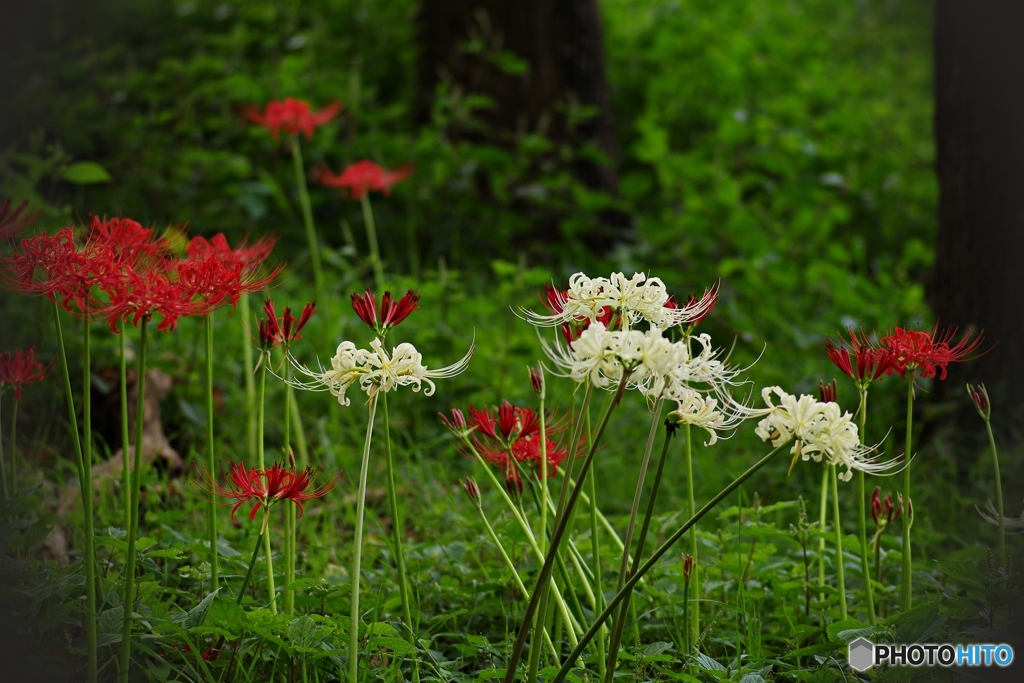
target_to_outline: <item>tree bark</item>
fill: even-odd
[[[595,144],[609,160],[605,164],[583,155],[573,160],[572,173],[590,188],[613,193],[618,189],[614,164],[617,152],[605,73],[605,59],[600,15],[597,0],[423,0],[417,20],[419,49],[416,110],[419,121],[427,122],[440,83],[458,96],[486,95],[493,105],[475,112],[484,130],[461,129],[452,133],[480,142],[509,146],[518,134],[539,132],[555,142],[571,144],[577,150],[585,143]],[[603,221],[622,227],[620,216]]]
[[[1019,346],[1024,335],[1024,288],[1020,279],[1024,269],[1024,81],[1020,80],[1024,59],[1024,43],[1019,36],[1024,24],[1024,2],[968,3],[957,0],[937,0],[935,24],[935,128],[940,195],[937,251],[930,297],[941,325],[983,328],[990,351],[972,362],[951,367],[949,379],[937,385],[937,394],[965,401],[964,382],[985,382],[992,396],[994,412],[1006,416],[1019,415],[1024,405],[1024,357]]]

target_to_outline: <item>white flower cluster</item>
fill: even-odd
[[[760,422],[755,432],[761,439],[778,446],[792,439],[796,441],[790,452],[804,459],[847,468],[838,477],[845,481],[850,481],[854,469],[874,474],[884,473],[893,463],[878,463],[866,456],[874,449],[861,447],[857,426],[852,420],[852,415],[848,412],[843,413],[837,403],[824,403],[808,395],[794,396],[775,386],[762,389],[762,397],[768,407],[761,413],[766,415]],[[779,397],[779,405],[772,403],[772,393]]]
[[[422,364],[422,356],[411,343],[402,343],[395,347],[389,355],[378,338],[370,342],[371,350],[359,349],[351,341],[344,341],[339,345],[328,370],[313,371],[292,359],[293,365],[299,372],[315,380],[307,383],[294,383],[299,388],[330,391],[343,406],[351,404],[345,393],[354,382],[372,398],[378,392],[389,392],[400,386],[410,386],[417,392],[425,385],[424,395],[433,395],[435,388],[432,379],[452,377],[462,372],[468,366],[474,350],[472,345],[464,357],[452,365],[437,370],[429,370]]]
[[[724,402],[719,408],[719,400],[710,396],[705,396],[692,389],[686,389],[676,397],[677,408],[669,414],[669,418],[681,424],[688,424],[703,429],[709,433],[710,439],[704,446],[714,445],[718,440],[720,430],[732,431],[750,415],[742,406],[731,401]]]
[[[590,278],[583,273],[577,273],[570,277],[568,290],[564,294],[560,294],[552,304],[561,309],[550,315],[541,315],[528,310],[522,312],[531,324],[543,327],[555,327],[566,323],[595,322],[608,312],[612,313],[623,328],[628,329],[640,321],[645,321],[653,328],[663,330],[678,325],[684,325],[700,317],[714,304],[714,292],[708,292],[700,301],[681,307],[672,306],[664,282],[658,277],[648,277],[643,273],[635,273],[630,279],[620,272],[607,277]]]

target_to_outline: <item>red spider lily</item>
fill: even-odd
[[[706,289],[702,297],[698,297],[694,294],[689,295],[686,304],[684,308],[689,311],[693,311],[694,313],[689,322],[688,326],[692,328],[701,323],[716,305],[719,291],[719,283],[717,282],[711,287]],[[668,301],[665,305],[668,308],[678,308],[678,305],[674,297],[670,297]]]
[[[11,208],[11,200],[7,199],[0,207],[0,240],[9,239],[34,223],[41,217],[42,211],[32,215],[22,215],[28,204],[27,200],[23,201],[19,206],[12,211]]]
[[[518,439],[512,447],[512,456],[519,462],[531,462],[536,463],[538,476],[540,477],[542,457],[540,435],[535,435]],[[547,462],[547,477],[551,478],[557,474],[560,466],[567,456],[567,449],[559,447],[555,441],[547,438],[544,452]]]
[[[154,239],[154,229],[145,228],[138,222],[128,218],[116,217],[109,219],[105,217],[101,218],[94,215],[91,219],[86,243],[101,246],[109,251],[110,256],[117,265],[123,265],[138,269],[141,260],[147,259],[152,260],[165,255],[170,248],[169,242],[165,239]]]
[[[381,299],[380,320],[378,320],[376,297],[371,290],[367,289],[363,294],[353,293],[351,299],[353,309],[359,318],[370,327],[379,335],[383,335],[388,330],[404,321],[418,306],[419,295],[412,290],[408,290],[406,294],[399,300],[395,301],[390,291],[386,291]]]
[[[948,328],[939,333],[937,325],[932,331],[910,330],[897,327],[894,332],[881,340],[882,347],[890,350],[894,357],[892,370],[904,378],[908,370],[917,372],[919,377],[945,379],[947,375],[947,367],[949,363],[971,361],[983,340],[983,332],[976,335],[970,330],[956,344],[951,344],[957,332],[956,328]]]
[[[9,386],[14,388],[13,398],[17,401],[21,399],[24,386],[41,382],[45,378],[48,368],[35,359],[35,350],[33,346],[27,349],[0,353],[0,390]]]
[[[825,384],[822,379],[819,382],[819,400],[823,403],[835,403],[837,400],[837,387],[834,378],[830,384]]]
[[[173,281],[165,273],[155,272],[142,274],[132,271],[127,271],[106,283],[104,288],[109,298],[109,302],[96,308],[96,314],[106,318],[111,331],[117,333],[119,321],[129,321],[137,327],[143,320],[148,321],[158,314],[162,319],[157,329],[166,332],[173,330],[180,318],[199,314],[204,309],[193,301],[193,292]]]
[[[882,376],[891,374],[895,358],[892,350],[886,347],[873,345],[867,333],[863,328],[859,332],[849,327],[849,341],[839,337],[837,345],[830,337],[826,342],[827,355],[837,367],[863,387]]]
[[[284,100],[272,101],[267,104],[265,110],[261,112],[257,107],[252,106],[244,107],[241,111],[242,116],[267,129],[273,139],[277,139],[282,131],[289,134],[304,133],[308,140],[312,138],[315,129],[332,121],[341,111],[344,105],[340,102],[334,102],[317,111],[313,111],[308,102],[292,98],[285,98]]]
[[[352,200],[360,200],[371,191],[378,191],[386,196],[390,195],[392,186],[410,177],[415,170],[410,163],[396,170],[385,170],[372,161],[364,160],[348,166],[340,174],[334,174],[325,164],[314,169],[314,175],[317,181],[325,186],[338,188],[346,191]]]
[[[989,420],[991,415],[991,406],[986,387],[982,384],[975,387],[968,383],[967,390],[974,406],[981,417],[985,420]]]
[[[275,307],[272,301],[268,297],[263,308],[266,317],[259,320],[259,334],[260,344],[265,350],[281,345],[289,345],[294,341],[301,338],[300,332],[316,311],[316,302],[310,302],[305,305],[298,319],[293,316],[290,308],[285,308],[282,319],[277,317]]]
[[[201,237],[194,237],[187,247],[188,258],[178,264],[178,279],[202,304],[196,313],[206,314],[224,305],[236,305],[241,296],[260,291],[272,284],[284,266],[267,267],[265,263],[275,244],[275,238],[263,238],[248,246],[244,241],[233,250],[223,234],[217,234],[211,241]]]
[[[470,405],[471,425],[487,436],[506,445],[510,445],[517,439],[531,436],[539,432],[539,417],[532,409],[514,406],[504,399],[497,410],[497,419],[488,408],[478,409]]]
[[[74,257],[77,251],[72,228],[63,228],[51,236],[44,233],[38,236],[21,239],[18,249],[11,256],[0,258],[0,276],[5,287],[31,295],[41,295],[55,301],[57,291],[63,286],[64,282],[61,276],[66,261]]]
[[[235,500],[231,510],[231,521],[237,524],[235,513],[243,505],[253,503],[248,518],[254,520],[260,508],[269,508],[278,501],[290,500],[299,507],[299,517],[303,516],[303,501],[322,497],[335,488],[342,473],[336,474],[334,478],[311,490],[312,483],[319,470],[307,467],[299,471],[291,470],[276,463],[271,468],[256,468],[247,470],[243,464],[231,462],[229,466],[229,478],[232,482],[228,488],[222,487],[208,471],[200,472],[200,480],[192,479],[193,486],[216,502],[217,497]]]

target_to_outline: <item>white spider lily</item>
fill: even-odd
[[[564,294],[558,293],[550,303],[559,310],[552,314],[546,315],[523,309],[522,316],[533,325],[540,327],[556,327],[566,323],[594,323],[610,310],[623,327],[628,328],[641,321],[646,321],[652,328],[663,329],[678,325],[684,325],[702,316],[714,304],[715,294],[712,290],[706,293],[700,300],[682,307],[675,307],[671,302],[664,283],[659,277],[649,277],[643,273],[635,273],[629,279],[622,272],[614,273],[608,278],[601,277],[591,278],[581,272],[570,276],[568,289]]]
[[[431,396],[435,390],[434,379],[454,377],[467,369],[476,345],[471,345],[466,355],[454,364],[438,369],[431,370],[422,364],[422,356],[411,343],[402,343],[393,348],[390,356],[378,338],[370,342],[371,350],[358,349],[352,342],[343,341],[332,358],[330,369],[325,370],[322,365],[319,372],[311,370],[292,358],[292,364],[301,373],[314,380],[310,382],[293,381],[295,387],[310,390],[328,391],[338,398],[339,404],[348,406],[350,402],[345,393],[353,383],[358,383],[360,389],[372,397],[381,391],[388,392],[400,386],[411,386],[414,392],[423,389],[424,395]]]
[[[762,440],[770,440],[776,447],[793,437],[794,445],[790,452],[804,460],[812,460],[847,468],[838,475],[844,482],[852,479],[852,470],[859,470],[871,474],[884,474],[892,469],[894,461],[880,463],[868,456],[875,448],[860,445],[858,429],[849,412],[843,413],[837,404],[820,402],[808,394],[797,397],[787,393],[777,386],[763,388],[762,396],[768,407],[760,413],[767,416],[761,420],[755,432]],[[773,405],[771,397],[774,392],[779,398],[779,405]]]
[[[644,332],[633,330],[622,330],[610,331],[600,322],[593,323],[569,346],[543,344],[545,352],[562,372],[557,374],[568,377],[579,383],[588,381],[597,388],[610,388],[618,385],[626,372],[631,386],[647,386],[648,381],[657,384],[651,391],[660,394],[665,382],[664,377],[673,364],[675,351],[672,344],[655,329]]]
[[[1002,521],[1006,533],[1017,534],[1024,533],[1024,512],[1018,517],[1009,517],[1003,516]],[[987,500],[984,512],[976,506],[975,507],[981,517],[986,521],[995,525],[999,525],[1000,521],[1000,515],[991,500]]]
[[[743,413],[732,410],[731,404],[724,404],[720,409],[717,398],[709,396],[704,396],[692,389],[687,389],[677,399],[677,407],[674,411],[670,412],[668,417],[682,424],[689,424],[707,431],[711,439],[703,445],[708,446],[714,445],[719,438],[729,438],[725,436],[720,437],[719,431],[732,431],[748,417]]]

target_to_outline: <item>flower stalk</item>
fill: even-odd
[[[907,373],[907,421],[903,469],[903,497],[904,503],[902,533],[902,566],[900,603],[901,611],[906,612],[912,608],[912,586],[911,541],[910,537],[911,517],[909,513],[910,499],[912,431],[915,371],[911,368]]]
[[[835,465],[827,465],[830,474],[832,493],[832,500],[834,527],[837,577],[840,606],[841,620],[847,619],[848,614],[845,587],[845,574],[841,525],[836,467]]]
[[[699,571],[695,571],[691,577],[688,586],[690,592],[687,597],[692,597],[694,602],[692,606],[687,604],[687,615],[689,619],[687,642],[696,645],[699,639],[700,629],[700,586]],[[685,448],[685,458],[687,482],[687,512],[691,517],[696,513],[695,496],[695,484],[692,454],[692,437],[691,426],[688,422],[684,424]],[[698,551],[696,530],[696,524],[689,531],[688,537],[689,545],[689,554],[695,567],[698,560]]]
[[[375,284],[378,291],[384,290],[384,276],[373,212],[371,206],[368,192],[362,194],[360,200],[369,247],[372,267],[374,272]]]
[[[213,356],[214,342],[213,319],[212,313],[208,313],[204,316],[206,351],[206,370],[207,456],[207,467],[212,473],[215,469],[214,420],[213,381]],[[210,545],[209,556],[209,561],[211,565],[211,588],[216,591],[219,587],[219,561],[217,524],[214,501],[208,501],[207,512],[208,540]]]
[[[866,536],[866,495],[865,473],[859,470],[856,472],[858,489],[859,538],[861,561],[861,567],[865,588],[865,595],[870,625],[874,627],[877,623],[875,611],[868,554],[868,548]],[[859,432],[862,445],[867,445],[865,433],[867,400],[867,387],[860,389],[860,419]]]
[[[315,285],[318,299],[324,300],[325,292],[320,250],[312,213],[300,143],[298,134],[292,134],[291,139],[291,150],[304,225],[309,246]]]
[[[640,580],[685,533],[719,503],[747,480],[751,476],[778,455],[789,442],[785,441],[777,446],[769,453],[749,468],[709,501],[693,516],[670,536],[652,553],[651,557],[630,576],[622,590],[618,591],[580,639],[579,643],[557,672],[551,683],[560,683],[568,674],[576,660],[616,608]],[[510,670],[514,676],[514,670]]]
[[[363,524],[369,460],[373,426],[379,392],[371,395],[368,404],[368,420],[360,469],[356,506],[354,550],[352,569],[350,575],[351,585],[348,667],[348,683],[358,683],[358,634],[360,617],[359,608],[359,593]]]
[[[265,470],[265,454],[264,450],[266,381],[267,367],[271,361],[269,350],[265,349],[261,353],[257,427],[258,436],[257,442],[258,466],[260,470]],[[268,523],[265,531],[262,535],[267,564],[267,579],[268,585],[269,607],[272,614],[277,614],[275,581],[272,557],[272,549]]]
[[[131,515],[128,530],[128,543],[123,600],[124,612],[122,627],[122,638],[118,663],[118,683],[126,683],[128,679],[130,658],[132,617],[135,592],[135,577],[137,557],[137,545],[140,489],[141,485],[141,456],[143,448],[143,435],[145,379],[147,340],[149,317],[145,316],[142,320],[138,364],[137,397],[131,495]]]

